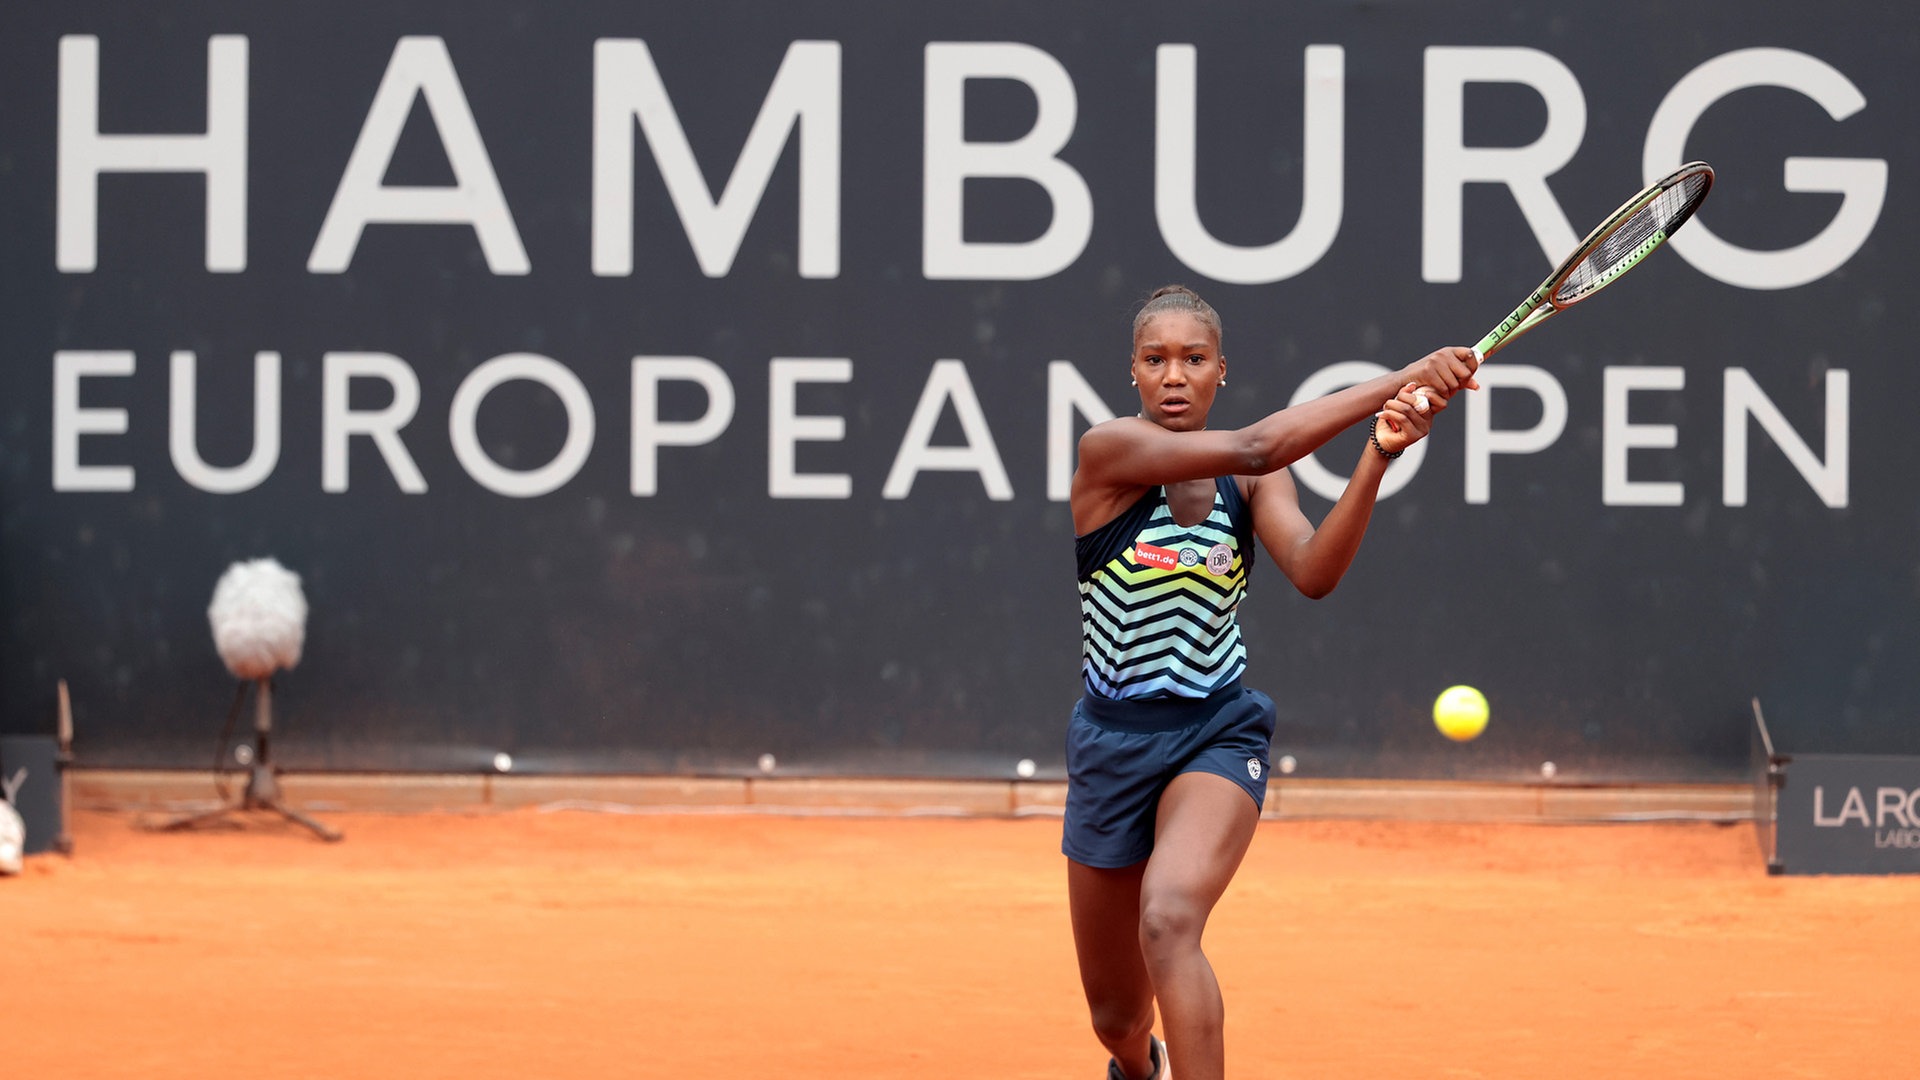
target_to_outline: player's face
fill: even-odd
[[[1143,417],[1172,430],[1196,430],[1204,428],[1214,398],[1226,370],[1217,335],[1201,320],[1186,312],[1166,312],[1154,317],[1137,333],[1130,368],[1141,397]]]

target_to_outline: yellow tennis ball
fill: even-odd
[[[1457,685],[1445,689],[1434,702],[1433,719],[1438,730],[1449,739],[1465,742],[1474,738],[1484,732],[1489,716],[1488,701],[1481,692],[1471,686]]]

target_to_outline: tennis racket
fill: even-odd
[[[1640,191],[1595,228],[1518,307],[1473,347],[1482,361],[1563,310],[1594,295],[1648,257],[1693,216],[1711,189],[1715,173],[1707,163],[1694,161]]]

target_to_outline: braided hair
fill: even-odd
[[[1174,311],[1189,313],[1212,331],[1217,342],[1222,336],[1221,322],[1216,310],[1191,289],[1183,285],[1175,284],[1162,287],[1152,293],[1135,316],[1133,330],[1135,341],[1153,318],[1165,312]]]

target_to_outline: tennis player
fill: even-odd
[[[1083,621],[1083,695],[1074,709],[1067,738],[1068,792],[1063,840],[1076,953],[1095,1033],[1110,1053],[1108,1080],[1167,1080],[1170,1045],[1179,1080],[1217,1080],[1224,1075],[1223,1001],[1200,941],[1207,920],[1250,844],[1264,799],[1275,713],[1269,697],[1240,683],[1246,659],[1235,612],[1246,590],[1255,536],[1296,589],[1315,599],[1331,593],[1355,557],[1389,463],[1425,434],[1451,394],[1474,384],[1475,357],[1468,348],[1443,348],[1392,374],[1280,411],[1238,430],[1209,430],[1209,413],[1227,373],[1219,316],[1185,286],[1155,291],[1134,319],[1131,370],[1141,412],[1095,425],[1082,436],[1071,492]],[[1287,466],[1359,422],[1371,433],[1345,492],[1317,529],[1303,514]],[[1157,1001],[1166,1039],[1152,1035]]]

